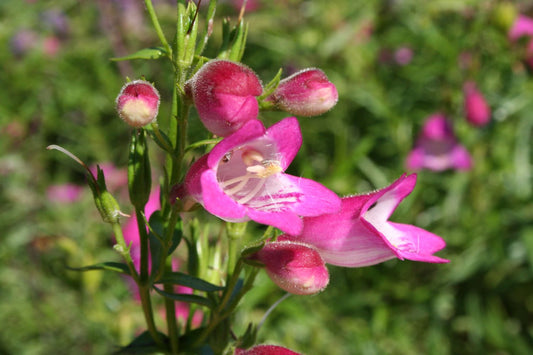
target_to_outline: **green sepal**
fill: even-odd
[[[143,210],[149,198],[151,190],[151,169],[149,159],[148,149],[143,128],[142,129],[132,131],[129,150],[128,171],[128,187],[130,200],[137,210]]]
[[[174,272],[170,273],[165,273],[164,277],[159,280],[155,283],[172,284],[184,286],[191,288],[195,290],[207,292],[212,292],[224,290],[224,287],[215,285],[202,279],[184,273],[178,272]]]
[[[187,1],[187,8],[180,0],[178,3],[178,14],[176,36],[176,45],[177,49],[175,55],[175,59],[177,67],[186,68],[190,67],[194,59],[196,48],[196,41],[198,29],[197,8],[196,4],[191,1]]]
[[[258,329],[254,324],[250,323],[249,324],[244,334],[237,340],[236,344],[236,348],[247,349],[251,347],[256,344],[256,341]]]
[[[88,266],[82,267],[73,267],[67,266],[67,269],[74,271],[79,271],[83,272],[86,271],[101,270],[105,270],[112,271],[132,276],[131,275],[130,271],[127,265],[123,263],[113,262],[104,262]]]
[[[217,4],[217,0],[210,0],[209,3],[205,20],[206,25],[204,34],[203,41],[197,45],[195,53],[196,56],[200,56],[205,48],[210,37],[212,33],[213,27],[213,23]]]
[[[132,54],[126,56],[110,58],[111,61],[121,61],[137,59],[142,59],[149,60],[158,59],[169,54],[161,47],[151,47],[149,48],[145,48],[138,51]]]
[[[280,82],[283,69],[281,67],[275,76],[268,84],[264,86],[263,93],[258,97],[258,101],[259,101],[261,105],[261,102],[275,91],[279,85]]]
[[[154,286],[152,288],[158,293],[164,297],[178,301],[190,303],[194,303],[200,305],[205,306],[212,309],[215,305],[213,301],[205,297],[197,295],[192,294],[170,293],[166,292]]]
[[[165,352],[163,351],[169,349],[161,349],[155,342],[148,331],[145,331],[138,336],[129,344],[121,348],[112,354],[119,355],[146,354],[151,354]],[[162,339],[165,344],[168,344],[168,337],[164,334],[158,331],[160,339]]]
[[[95,204],[104,222],[111,223],[119,223],[119,216],[123,215],[117,202],[115,198],[107,191],[104,174],[102,169],[97,165],[97,176],[96,180],[89,179],[89,185],[92,191]]]
[[[223,40],[220,52],[219,53],[218,58],[222,59],[226,59],[238,62],[241,60],[244,53],[245,45],[247,38],[248,28],[248,24],[246,24],[241,20],[237,26],[231,28],[230,23],[228,19],[223,19]]]

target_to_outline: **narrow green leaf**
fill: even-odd
[[[127,265],[123,263],[113,262],[103,262],[105,263],[101,263],[83,267],[71,267],[67,266],[68,270],[79,271],[104,270],[107,270],[122,273],[127,275],[131,275],[129,269]]]
[[[115,57],[110,59],[110,60],[115,61],[121,61],[137,59],[158,59],[163,56],[167,56],[167,53],[163,48],[159,47],[152,47],[150,48],[145,48],[138,51],[132,54],[122,57]]]
[[[192,294],[183,294],[169,293],[162,290],[154,286],[153,289],[158,293],[163,296],[174,300],[179,301],[190,303],[194,303],[200,305],[205,306],[209,308],[214,308],[214,302],[207,298],[200,296]]]
[[[157,281],[156,283],[161,283],[165,284],[167,283],[185,286],[197,290],[201,291],[210,292],[219,291],[224,289],[224,287],[215,285],[204,280],[184,273],[178,272],[174,272],[172,273],[166,273],[164,277]]]

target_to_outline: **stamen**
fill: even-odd
[[[260,179],[262,180],[259,180],[255,187],[248,193],[237,201],[237,203],[242,204],[244,204],[248,202],[256,196],[259,191],[264,185],[266,181],[265,179]]]

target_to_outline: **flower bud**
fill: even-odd
[[[158,113],[160,98],[158,91],[152,84],[144,80],[135,80],[124,85],[116,99],[116,107],[120,117],[132,127],[139,128],[155,121]]]
[[[475,82],[467,82],[464,86],[464,108],[467,121],[471,124],[475,126],[483,126],[487,124],[490,120],[491,115],[491,111],[483,95],[477,88]]]
[[[267,101],[272,101],[278,109],[283,110],[295,115],[307,117],[320,115],[328,111],[337,103],[338,97],[338,93],[336,87],[328,79],[324,72],[319,69],[309,68],[296,73],[280,81],[279,85],[272,95],[267,98]]]
[[[281,346],[271,345],[258,345],[246,350],[244,349],[237,348],[234,353],[236,355],[298,355],[300,354]]]
[[[291,293],[301,295],[308,295],[317,293],[323,290],[329,284],[329,273],[322,258],[316,249],[306,244],[297,242],[285,241],[269,243],[255,254],[250,257],[264,264],[267,273],[274,283],[284,290]]]
[[[226,136],[237,130],[247,121],[257,119],[259,110],[256,97],[262,94],[262,85],[259,79],[251,69],[239,63],[226,60],[212,60],[204,65],[186,85],[185,90],[192,97],[200,119],[206,128],[211,132],[220,136]]]

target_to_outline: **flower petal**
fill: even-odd
[[[297,214],[301,216],[315,216],[330,213],[334,213],[339,211],[341,206],[341,199],[333,192],[322,185],[312,180],[285,174],[285,178],[289,179],[298,189],[301,193],[301,198],[293,205],[292,210]]]
[[[273,226],[281,230],[285,233],[291,234],[295,235],[300,233],[303,227],[303,223],[300,217],[296,214],[291,211],[273,212],[265,212],[254,209],[248,208],[247,211],[248,216],[254,221],[259,223]]]
[[[450,261],[433,255],[431,255],[445,247],[446,243],[441,237],[416,226],[390,222],[391,225],[402,234],[404,245],[397,250],[402,257],[406,259],[417,261],[435,263],[446,263]]]
[[[296,155],[300,148],[302,143],[302,137],[299,125],[297,119],[294,117],[288,117],[275,124],[268,128],[266,135],[276,142],[281,159],[279,160],[284,171],[288,167]]]
[[[202,173],[201,180],[203,203],[205,209],[214,215],[228,221],[237,222],[246,220],[246,209],[243,205],[239,204],[230,197],[224,193],[217,180],[216,173],[212,170],[207,170]]]

